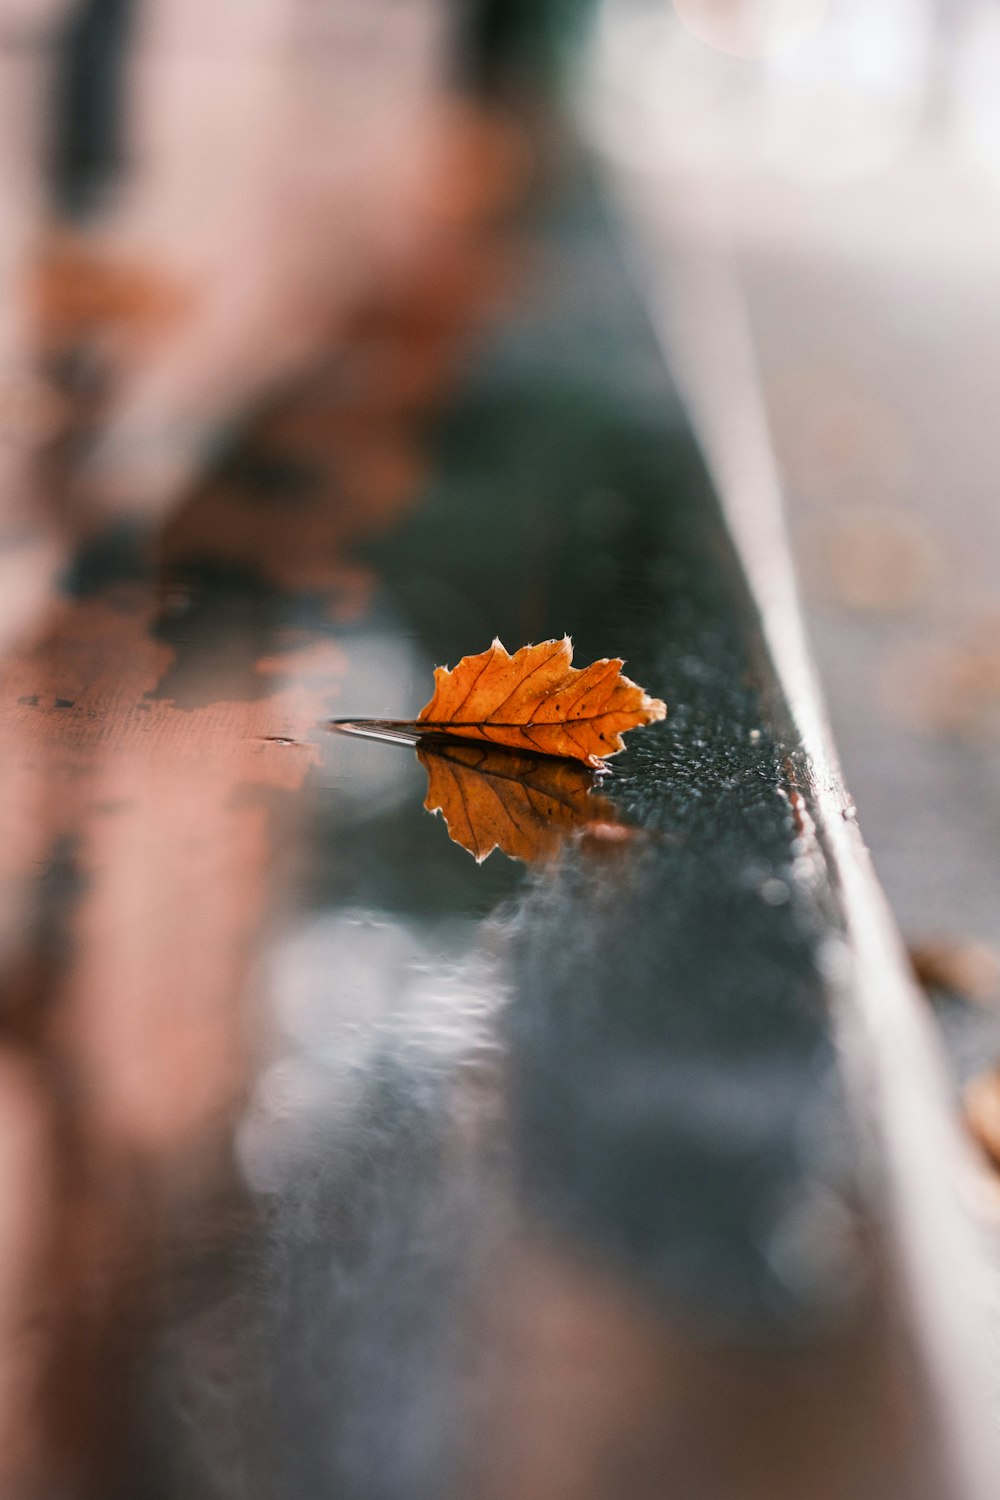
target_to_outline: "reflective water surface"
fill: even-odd
[[[851,1497],[935,1494],[876,1235],[865,1218],[826,1015],[823,968],[838,922],[794,744],[785,737],[753,619],[700,459],[631,289],[598,193],[585,175],[543,214],[517,299],[450,380],[412,395],[435,320],[386,315],[263,413],[156,537],[125,523],[98,528],[66,572],[45,627],[3,662],[3,834],[0,873],[7,995],[0,1077],[9,1200],[4,1209],[0,1384],[11,1495],[112,1497],[400,1497]],[[328,732],[331,716],[412,717],[428,695],[432,670],[501,637],[510,648],[568,632],[581,661],[621,653],[632,676],[670,705],[667,721],[638,733],[597,787],[570,768],[371,743]],[[476,776],[531,806],[513,834],[450,817],[444,780]]]

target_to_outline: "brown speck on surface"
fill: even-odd
[[[959,632],[926,635],[902,643],[888,651],[881,674],[882,699],[891,718],[901,726],[935,737],[959,740],[977,749],[1000,742],[1000,617],[991,610],[968,621]]]
[[[964,1116],[967,1126],[973,1137],[989,1158],[995,1168],[1000,1168],[1000,1069],[995,1068],[974,1077],[964,1090],[963,1099]]]
[[[1000,1003],[1000,955],[989,945],[972,938],[941,938],[916,943],[910,947],[910,959],[917,978],[925,989],[946,992],[977,1003]]]
[[[920,604],[935,581],[938,551],[926,524],[904,510],[855,509],[846,513],[839,509],[803,528],[801,543],[808,579],[818,597],[850,611],[887,615],[908,612]]]

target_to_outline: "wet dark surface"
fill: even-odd
[[[54,824],[85,825],[83,843],[49,842],[48,879],[72,886],[66,1005],[91,1013],[117,983],[128,1024],[159,965],[156,1020],[83,1081],[107,1112],[114,1151],[96,1126],[79,1196],[95,1191],[121,1244],[82,1264],[60,1376],[82,1445],[100,1451],[91,1492],[130,1500],[489,1496],[851,1497],[938,1494],[913,1437],[914,1406],[875,1235],[860,1208],[853,1137],[840,1095],[820,963],[838,918],[796,773],[798,752],[775,725],[767,663],[705,472],[593,189],[585,181],[550,211],[515,310],[475,349],[438,423],[421,492],[377,542],[348,542],[346,570],[328,587],[279,583],[174,528],[159,574],[143,582],[131,533],[72,574],[72,632],[52,647],[54,694],[32,710],[53,715],[90,631],[115,684],[69,697],[83,760]],[[412,718],[430,692],[431,670],[500,638],[509,646],[570,633],[578,662],[619,653],[633,678],[669,704],[667,722],[637,732],[598,789],[609,816],[570,827],[557,858],[474,860],[423,807],[426,773],[412,750],[329,734],[331,715]],[[232,490],[239,516],[302,505],[300,457],[232,463],[208,482]],[[157,879],[105,894],[110,874],[139,851]],[[98,1353],[85,1315],[96,1300],[114,1309]],[[175,1069],[118,1089],[137,1056]],[[77,1395],[93,1381],[96,1417]]]
[[[410,750],[327,737],[306,788],[308,833],[299,909],[269,966],[274,1050],[236,1135],[241,1207],[217,1275],[179,1284],[168,1303],[147,1399],[161,1449],[162,1484],[141,1494],[434,1497],[449,1493],[661,1494],[668,1465],[685,1478],[685,1494],[887,1494],[898,1481],[894,1427],[885,1428],[886,1334],[853,1210],[852,1157],[825,1013],[818,945],[835,924],[834,905],[789,806],[796,746],[778,740],[761,707],[764,661],[705,473],[591,193],[555,229],[520,316],[479,354],[438,435],[435,470],[417,511],[369,554],[381,580],[370,612],[336,638],[348,660],[336,711],[410,717],[425,698],[431,670],[500,637],[509,645],[571,633],[579,661],[620,652],[634,678],[669,702],[667,723],[636,734],[600,789],[632,831],[627,838],[569,837],[560,860],[527,867],[497,852],[478,866],[421,807],[422,777]],[[810,1436],[747,1453],[734,1415],[754,1390]],[[539,1413],[512,1418],[532,1381],[542,1381]],[[709,1457],[696,1434],[718,1423],[719,1452]],[[677,1365],[687,1393],[671,1396],[664,1369]],[[573,1395],[582,1368],[594,1389]],[[593,1451],[582,1480],[577,1450]]]
[[[629,673],[669,702],[668,722],[634,734],[601,792],[647,835],[624,846],[573,851],[557,873],[498,872],[509,885],[513,988],[503,1027],[510,1047],[519,1158],[536,1204],[631,1258],[661,1285],[702,1301],[710,1319],[794,1317],[802,1288],[785,1283],[769,1261],[769,1241],[788,1212],[842,1145],[815,946],[828,920],[814,886],[794,873],[798,849],[782,766],[792,747],[776,742],[759,703],[760,659],[752,615],[730,556],[704,470],[595,207],[579,211],[599,224],[567,224],[528,317],[487,357],[440,438],[442,472],[416,517],[376,554],[388,598],[429,660],[451,663],[497,634],[512,645],[569,633],[580,662],[611,651],[625,655]],[[370,830],[375,844],[340,899],[427,920],[451,915],[457,902],[477,913],[500,893],[460,861],[436,828],[422,824],[403,866],[389,858],[414,810],[405,806],[393,825]],[[555,279],[563,256],[589,253],[600,266],[593,295],[561,308]],[[562,266],[578,298],[582,276]],[[832,1148],[818,1147],[834,1123]]]

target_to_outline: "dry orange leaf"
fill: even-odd
[[[425,806],[429,812],[441,812],[452,840],[466,849],[480,862],[497,848],[510,857],[528,862],[552,858],[568,835],[599,825],[609,833],[621,831],[619,814],[609,800],[594,791],[596,777],[582,766],[570,762],[523,755],[506,749],[463,741],[423,741],[416,752],[429,777]]]
[[[652,697],[621,673],[622,659],[602,659],[581,670],[572,667],[572,641],[566,637],[524,647],[511,656],[498,639],[485,652],[464,657],[454,669],[436,668],[434,694],[413,725],[418,732],[484,741],[518,750],[578,760],[596,768],[623,748],[622,733],[666,717],[666,704]]]

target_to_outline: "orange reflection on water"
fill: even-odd
[[[599,777],[581,764],[549,757],[528,755],[471,742],[427,739],[420,742],[416,752],[429,778],[425,806],[431,812],[440,811],[451,839],[481,862],[497,848],[510,857],[528,862],[552,859],[570,835],[599,831],[616,838],[630,835],[612,801],[598,794]]]
[[[511,267],[506,211],[523,186],[526,162],[519,126],[441,91],[437,55],[393,53],[412,72],[389,114],[382,110],[392,79],[353,103],[380,126],[362,160],[346,151],[343,110],[323,116],[322,55],[268,46],[206,58],[182,47],[157,60],[152,38],[170,6],[152,4],[131,95],[148,149],[114,211],[83,231],[45,223],[26,195],[15,257],[0,234],[0,271],[20,318],[13,445],[0,454],[5,483],[0,514],[0,690],[0,960],[5,985],[0,1052],[0,1494],[7,1500],[107,1495],[132,1414],[134,1365],[153,1326],[162,1283],[190,1221],[209,1222],[233,1185],[232,1128],[251,1086],[259,1052],[255,968],[274,916],[295,886],[303,785],[319,754],[313,732],[333,711],[348,655],[321,624],[365,615],[376,578],[350,551],[415,505],[425,469],[425,425],[456,369],[462,335],[491,312]],[[215,588],[204,565],[290,600],[307,600],[321,626],[262,632],[261,651],[165,626],[184,605],[186,588]],[[132,580],[90,584],[90,597],[68,598],[57,582],[81,535],[99,536],[103,518],[122,513],[150,528]],[[220,430],[246,423],[244,443],[204,478]],[[167,121],[182,74],[196,89],[186,118]],[[203,6],[174,13],[196,42]],[[260,111],[253,130],[232,106],[249,98]],[[42,87],[44,70],[18,68],[25,90]],[[225,45],[243,13],[238,6],[215,37]],[[325,84],[345,64],[328,52]],[[230,180],[207,168],[229,160]]]

